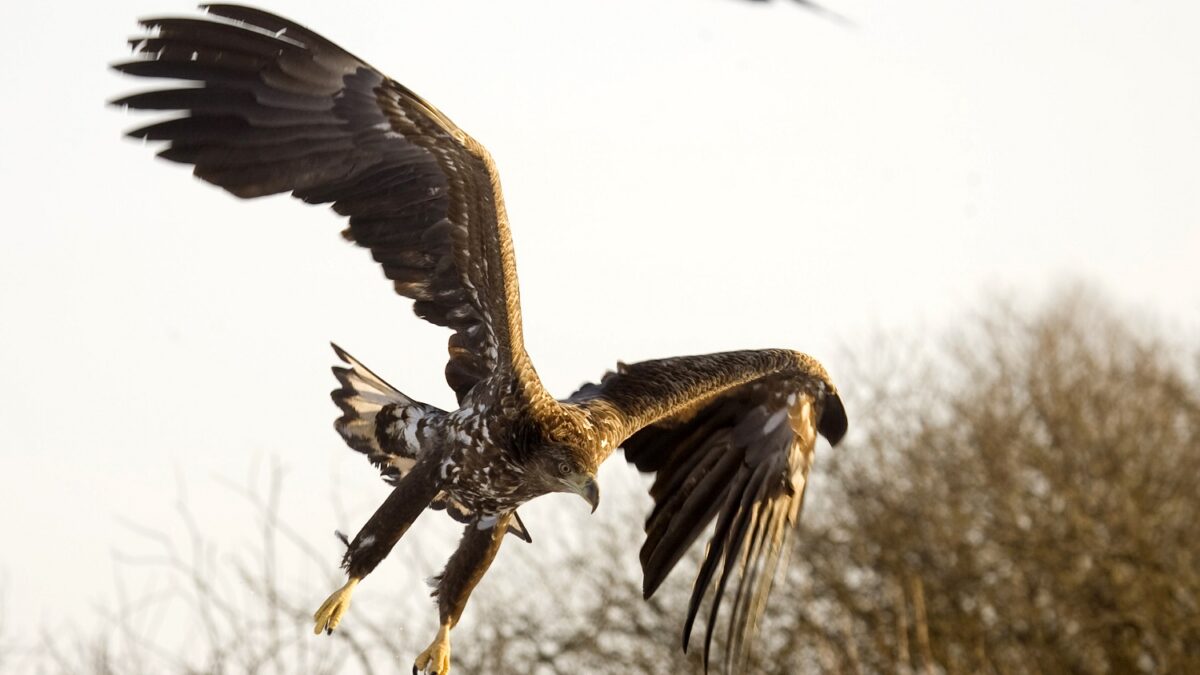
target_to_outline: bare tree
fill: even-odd
[[[812,656],[819,645],[828,670],[856,672],[1200,672],[1200,536],[1200,387],[1185,350],[1111,310],[1101,297],[1074,289],[1029,316],[1002,307],[954,339],[947,360],[899,390],[880,390],[854,407],[861,435],[832,461],[833,486],[821,508],[810,511],[792,587],[797,608],[786,654]]]
[[[1072,290],[1032,313],[1001,306],[984,314],[938,350],[889,339],[880,349],[858,348],[876,360],[851,378],[841,374],[855,430],[844,445],[820,458],[787,579],[777,585],[750,669],[763,673],[1053,673],[1200,672],[1200,409],[1200,354],[1115,311],[1096,295]],[[329,642],[309,635],[309,590],[282,582],[279,561],[307,560],[318,575],[333,572],[330,560],[291,530],[278,510],[278,473],[266,488],[243,491],[262,526],[262,546],[220,557],[180,505],[183,539],[140,531],[156,554],[129,558],[128,564],[167,573],[174,582],[122,600],[112,614],[113,633],[75,642],[47,641],[32,672],[177,673],[393,672],[400,656],[414,651],[397,630],[428,614],[403,605],[382,618],[359,612]],[[472,601],[455,656],[455,671],[466,673],[699,673],[699,656],[680,653],[679,634],[695,562],[683,562],[650,603],[642,601],[637,561],[644,486],[632,480],[598,519],[565,520],[557,530],[583,532],[586,538],[547,555],[547,542],[505,549],[516,561],[505,578],[488,579]],[[198,636],[186,655],[155,643],[149,628],[165,603],[181,603]]]

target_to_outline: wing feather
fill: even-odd
[[[836,444],[846,431],[845,410],[825,370],[808,356],[785,350],[763,350],[661,360],[621,366],[598,385],[588,384],[569,400],[589,412],[594,424],[611,432],[610,446],[622,445],[627,460],[654,477],[650,492],[655,504],[646,522],[646,539],[640,554],[645,597],[650,597],[702,532],[716,522],[693,587],[682,633],[685,650],[705,598],[711,594],[704,639],[704,660],[707,667],[722,601],[728,590],[732,596],[726,635],[725,670],[735,672],[746,669],[755,632],[799,514],[818,431]]]
[[[499,373],[514,376],[530,396],[544,395],[521,339],[519,298],[510,235],[495,167],[486,150],[415,93],[328,40],[287,19],[253,8],[215,3],[204,18],[152,18],[141,21],[148,35],[131,40],[137,58],[113,67],[134,76],[188,81],[182,86],[133,94],[113,103],[135,109],[179,112],[177,117],[135,129],[130,136],[169,144],[158,154],[166,160],[194,165],[195,175],[245,199],[287,191],[308,203],[330,203],[337,213],[350,218],[345,237],[370,251],[400,295],[413,299],[417,316],[452,330],[446,376],[461,402],[479,381]]]

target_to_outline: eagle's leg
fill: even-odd
[[[450,671],[450,632],[459,620],[471,593],[493,561],[508,530],[508,525],[512,517],[510,513],[498,516],[490,526],[482,525],[478,520],[466,525],[459,546],[438,578],[434,594],[438,601],[440,620],[440,627],[437,635],[429,647],[418,656],[414,664],[413,673],[445,675]]]
[[[451,624],[443,622],[434,640],[415,660],[412,672],[416,675],[423,673],[429,673],[435,675],[446,675],[450,670],[450,641],[449,636]]]
[[[343,566],[347,571],[349,580],[323,603],[314,615],[314,633],[332,632],[349,606],[351,594],[358,583],[369,574],[390,552],[409,527],[437,494],[441,486],[437,473],[438,462],[431,458],[421,458],[413,467],[371,517],[351,542],[343,559]]]
[[[331,594],[314,614],[315,625],[314,633],[318,634],[323,631],[330,633],[336,628],[344,613],[348,610],[352,593],[360,578],[351,576],[346,583],[338,590]]]

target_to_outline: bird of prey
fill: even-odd
[[[358,584],[385,558],[417,517],[428,508],[445,511],[464,525],[460,544],[434,583],[441,627],[429,647],[416,658],[413,670],[445,675],[450,669],[450,632],[507,534],[531,541],[516,508],[552,491],[578,494],[595,510],[598,503],[597,468],[620,448],[638,470],[654,475],[641,560],[647,599],[706,528],[716,521],[685,619],[684,650],[704,596],[713,591],[705,638],[705,666],[721,599],[732,579],[726,668],[742,662],[801,506],[818,432],[835,445],[848,429],[845,411],[832,381],[816,359],[787,349],[740,351],[624,364],[560,401],[545,390],[524,347],[513,246],[496,167],[487,151],[434,106],[356,56],[292,21],[253,8],[215,3],[201,17],[144,19],[145,35],[131,40],[136,57],[113,67],[129,75],[187,81],[113,101],[131,109],[175,111],[170,118],[129,132],[132,137],[167,143],[158,156],[194,166],[194,175],[245,199],[287,191],[309,204],[327,203],[349,222],[343,237],[370,250],[399,295],[411,299],[417,316],[452,330],[445,376],[460,406],[449,412],[406,396],[335,345],[339,386],[331,395],[343,413],[334,426],[351,448],[364,454],[395,488],[349,544],[342,562],[349,580],[316,610],[315,633],[336,629]]]

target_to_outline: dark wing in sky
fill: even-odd
[[[819,4],[810,0],[793,0],[794,3],[803,7],[808,10],[826,18],[836,21],[845,25],[854,25],[847,18],[829,9],[822,4]],[[753,0],[759,2],[766,2],[769,0]]]
[[[715,530],[695,583],[683,634],[685,650],[703,598],[710,588],[715,589],[705,635],[706,666],[719,608],[729,582],[738,576],[729,618],[726,671],[739,673],[745,666],[755,628],[764,611],[771,584],[799,515],[818,432],[837,444],[847,429],[844,406],[819,364],[805,356],[783,349],[676,358],[625,365],[598,384],[585,387],[573,398],[601,422],[633,433],[621,444],[628,460],[640,470],[656,475],[650,493],[656,503],[646,523],[646,540],[641,550],[645,597],[651,596],[702,531],[716,518]]]
[[[182,115],[129,132],[132,137],[168,142],[160,157],[194,165],[194,174],[244,199],[287,191],[309,203],[327,203],[350,220],[345,237],[370,250],[399,294],[415,300],[414,311],[423,319],[453,329],[446,375],[460,402],[478,381],[502,369],[528,380],[533,377],[523,345],[515,263],[495,167],[486,151],[431,105],[400,84],[324,38],[288,20],[253,8],[211,4],[205,18],[160,18],[143,20],[148,36],[131,40],[137,59],[114,67],[131,75],[192,81],[189,85],[127,96],[113,103],[138,109],[179,111]]]

